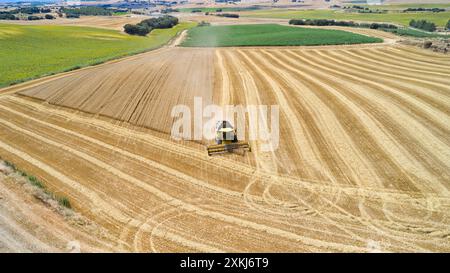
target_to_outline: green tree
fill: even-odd
[[[436,30],[436,26],[433,22],[429,22],[425,20],[421,20],[415,21],[417,20],[411,20],[409,25],[412,27],[419,29],[421,29],[429,32],[433,32]]]
[[[151,30],[151,29],[146,26],[142,25],[126,24],[124,27],[124,31],[129,34],[131,35],[135,35],[144,36],[148,34]]]

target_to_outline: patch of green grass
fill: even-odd
[[[8,167],[10,167],[13,171],[17,171],[17,169],[15,165],[16,164],[12,164],[14,163],[8,161],[4,161],[4,164]],[[1,161],[1,157],[0,159]]]
[[[27,174],[27,173],[17,168],[15,164],[11,162],[4,160],[3,159],[4,164],[9,167],[15,172],[19,174],[20,176],[25,177],[26,177],[29,183],[32,184],[32,185],[44,190],[46,189],[45,185],[38,179],[35,176]],[[1,161],[1,157],[0,159]]]
[[[44,183],[34,176],[32,175],[27,174],[26,172],[21,170],[16,167],[16,165],[11,162],[4,160],[3,161],[0,157],[0,160],[2,160],[6,166],[10,167],[13,171],[17,173],[23,177],[26,177],[27,182],[36,187],[40,189],[51,198],[57,201],[58,201],[59,205],[63,206],[69,209],[73,208],[72,207],[70,202],[68,198],[64,196],[60,196],[53,193],[49,191],[46,187]]]
[[[398,29],[383,29],[384,31],[393,33],[402,36],[407,36],[421,38],[450,38],[450,35],[443,35],[432,33],[417,30],[409,28],[400,28]]]
[[[264,10],[250,11],[241,13],[241,16],[249,17],[268,18],[295,19],[323,19],[346,20],[374,22],[383,22],[400,24],[407,26],[412,19],[419,20],[425,20],[433,22],[438,26],[441,27],[445,26],[450,17],[450,11],[436,13],[430,12],[404,13],[395,12],[382,14],[366,13],[348,13],[338,10],[337,11],[331,10],[303,10],[281,9],[271,9],[269,10]]]
[[[27,175],[27,178],[30,183],[35,186],[42,189],[45,189],[45,187],[43,183],[34,176],[30,175]],[[26,173],[22,172],[22,176],[24,176],[24,174]]]
[[[346,44],[367,43],[382,42],[382,39],[365,36],[344,31],[283,26],[275,24],[260,24],[256,25],[242,25],[197,27],[189,30],[187,38],[181,45],[191,47],[217,47],[240,46],[289,46],[312,45],[327,45]]]
[[[113,30],[86,27],[70,26],[58,26],[42,25],[36,26],[26,25],[0,24],[0,87],[17,83],[42,76],[54,74],[104,62],[113,59],[154,49],[164,45],[180,31],[194,26],[196,23],[182,23],[170,29],[155,29],[147,37],[132,36]]]
[[[65,207],[69,209],[73,208],[72,207],[70,201],[69,202],[68,198],[64,197],[57,197],[57,200],[60,205]]]
[[[128,14],[130,13],[126,11],[122,11],[120,12],[113,12],[113,16],[123,16]]]

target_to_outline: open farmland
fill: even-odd
[[[200,13],[211,12],[213,13],[218,11],[219,9],[219,12],[233,12],[242,11],[255,10],[260,9],[256,6],[249,6],[247,7],[203,7],[183,8],[178,8],[179,12],[192,13]]]
[[[0,86],[11,84],[37,77],[100,63],[112,59],[156,48],[165,44],[179,32],[194,25],[193,23],[183,23],[171,29],[155,30],[147,37],[140,37],[127,35],[114,30],[94,28],[69,26],[39,26],[4,24],[0,24]]]
[[[97,238],[96,248],[121,251],[349,251],[450,251],[450,144],[448,139],[450,119],[450,57],[407,46],[378,44],[368,45],[284,48],[273,47],[204,49],[167,48],[127,58],[117,62],[84,69],[3,89],[0,96],[0,155],[41,179],[51,189],[68,196],[74,208],[104,230],[105,236]],[[173,124],[167,113],[175,103],[191,104],[193,94],[218,104],[276,104],[280,106],[280,146],[274,153],[260,152],[260,142],[251,142],[252,152],[243,156],[235,154],[208,157],[203,142],[175,142],[167,133]]]
[[[135,24],[145,19],[149,18],[148,16],[138,15],[127,15],[123,16],[83,16],[79,18],[62,18],[58,17],[52,20],[18,20],[13,22],[14,24],[27,25],[56,25],[79,26],[94,27],[99,28],[112,29],[122,31],[125,24]],[[0,23],[4,23],[8,24],[12,23],[12,21],[6,20],[0,20]]]
[[[373,13],[350,13],[339,11],[323,9],[324,10],[305,10],[283,9],[271,9],[269,10],[261,10],[240,12],[241,16],[249,17],[262,18],[299,19],[322,19],[347,20],[359,21],[380,22],[384,22],[400,24],[405,26],[409,25],[410,20],[425,20],[433,22],[439,27],[443,27],[448,21],[450,17],[450,11],[440,12],[418,12],[404,13],[396,12],[379,14]]]
[[[387,10],[396,10],[401,11],[410,8],[450,8],[450,3],[444,0],[442,1],[437,1],[435,0],[431,2],[433,3],[415,3],[412,1],[408,1],[411,3],[401,3],[401,0],[396,3],[395,2],[397,1],[391,1],[391,3],[373,6],[374,5],[361,4],[357,4],[357,5],[374,9]]]
[[[241,46],[273,46],[324,45],[353,44],[383,42],[381,38],[375,38],[340,30],[321,29],[313,28],[303,28],[279,25],[277,24],[253,24],[251,25],[210,26],[194,28],[188,31],[187,37],[182,45],[189,47],[218,47]]]

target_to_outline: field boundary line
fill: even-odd
[[[97,194],[58,171],[39,160],[36,159],[30,155],[7,144],[1,141],[0,142],[0,147],[10,153],[21,158],[26,161],[38,168],[44,171],[58,180],[79,192],[90,199],[94,203],[100,204],[103,209],[110,215],[119,221],[126,222],[127,217],[123,215],[120,211],[112,206],[97,195]],[[6,122],[15,127],[20,128],[8,122]],[[2,120],[0,123],[6,124]]]

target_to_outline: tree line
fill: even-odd
[[[325,19],[291,19],[288,24],[295,25],[323,26],[339,26],[354,27],[376,29],[398,29],[398,26],[392,24],[382,23],[356,23],[352,21],[340,21]],[[430,32],[434,32],[437,28],[435,23],[424,20],[410,20],[409,26]],[[445,29],[450,30],[450,20],[446,23]]]
[[[0,14],[0,20],[19,20],[19,18],[12,14]]]
[[[403,12],[445,12],[446,10],[442,8],[406,8],[408,9],[404,9]]]
[[[221,17],[234,18],[239,18],[239,14],[226,13],[220,13],[222,14],[217,14],[215,15]]]
[[[399,28],[395,25],[383,23],[356,23],[352,21],[340,21],[325,19],[305,19],[307,20],[299,19],[291,19],[288,24],[295,25],[299,25],[322,26],[338,26],[355,27],[375,29],[396,29]]]
[[[52,15],[50,14],[45,14],[45,16],[44,17],[32,15],[29,15],[27,18],[27,20],[31,21],[36,20],[41,20],[43,19],[52,20],[56,18]]]
[[[50,13],[52,10],[48,8],[30,7],[25,7],[17,9],[8,11],[0,11],[0,19],[5,20],[19,20],[20,18],[19,14],[28,14],[27,20],[55,19],[54,15],[46,14],[43,16],[34,15],[34,14],[45,13]],[[65,13],[67,18],[78,18],[82,15],[101,16],[109,16],[113,14],[111,10],[101,7],[90,7],[68,8],[62,7],[56,11],[59,17],[63,17],[63,13]]]
[[[43,13],[47,13],[51,12],[51,9],[49,8],[30,7],[29,7],[24,7],[20,8],[8,11],[0,11],[0,14],[15,14],[22,13],[26,14]]]
[[[430,32],[434,32],[436,29],[436,25],[432,22],[431,22],[424,20],[411,20],[409,24],[412,27]]]
[[[160,11],[162,12],[160,13],[165,14],[175,12],[180,12],[178,11],[180,10],[171,8],[167,8]]]
[[[124,27],[124,31],[129,34],[132,35],[137,35],[144,36],[151,32],[154,29],[160,29],[171,28],[176,25],[178,24],[178,18],[173,16],[167,15],[162,16],[162,17],[146,19],[137,24],[126,24]]]
[[[66,13],[66,15],[79,15],[77,16],[82,15],[101,16],[110,16],[113,14],[111,10],[102,7],[88,6],[87,7],[71,8],[61,8],[61,12]]]
[[[15,10],[4,11],[0,11],[0,20],[20,20],[20,17],[16,15],[19,14],[27,14],[31,15],[27,17],[28,20],[32,20],[49,19],[47,14],[43,17],[37,16],[32,15],[32,14],[43,13],[48,13],[52,10],[48,8],[30,7],[22,7],[24,8],[13,9]]]
[[[38,20],[47,19],[49,20],[54,19],[56,18],[52,15],[50,14],[45,14],[43,18],[42,16],[30,15],[27,18],[27,20],[33,21],[31,20]],[[13,14],[0,14],[0,20],[19,20],[21,19]]]

